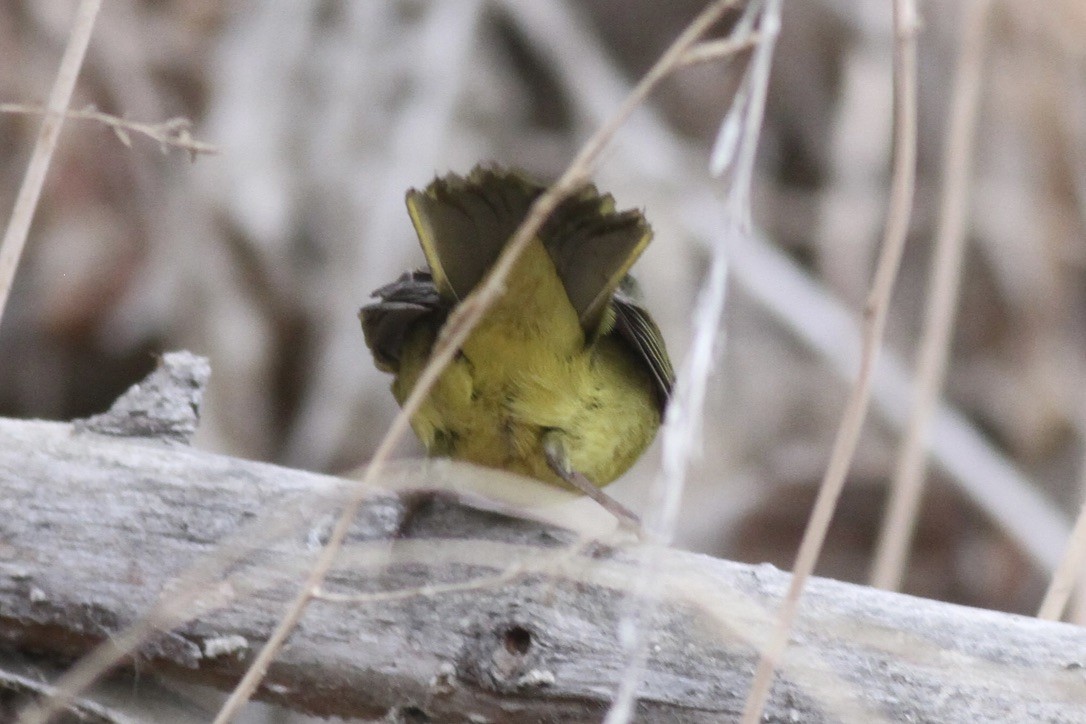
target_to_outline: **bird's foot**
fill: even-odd
[[[570,486],[585,494],[617,519],[621,527],[635,534],[638,538],[643,539],[645,533],[639,517],[631,510],[596,486],[583,474],[573,469],[558,431],[550,431],[543,436],[543,449],[549,467]]]

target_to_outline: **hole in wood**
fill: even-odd
[[[503,636],[503,641],[506,648],[509,653],[522,656],[528,652],[532,644],[532,635],[530,631],[521,626],[513,626],[506,630]]]
[[[400,715],[399,720],[406,724],[428,724],[431,720],[430,716],[422,709],[416,706],[405,706],[400,709],[399,713]]]

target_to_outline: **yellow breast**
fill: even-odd
[[[429,397],[412,420],[413,427],[430,454],[456,458],[527,475],[562,486],[563,482],[548,466],[540,443],[547,431],[560,430],[572,467],[597,485],[606,485],[628,469],[653,439],[660,421],[652,380],[624,341],[609,334],[586,346],[583,331],[545,248],[537,241],[530,244],[507,281],[505,293],[467,339],[460,353],[439,379]],[[434,332],[421,324],[406,339],[399,374],[393,383],[393,394],[402,405],[429,357]]]

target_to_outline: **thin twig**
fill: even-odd
[[[916,138],[916,47],[917,17],[914,0],[894,0],[893,21],[895,36],[894,69],[895,123],[893,170],[890,200],[884,238],[871,293],[864,307],[864,332],[859,371],[836,437],[832,454],[798,552],[791,581],[780,610],[772,638],[760,658],[741,720],[745,724],[758,724],[767,701],[775,670],[786,646],[794,623],[803,591],[818,559],[857,445],[870,400],[874,370],[885,326],[890,299],[905,243],[911,211],[915,182]]]
[[[182,117],[174,118],[155,124],[132,121],[99,111],[91,105],[79,110],[67,110],[61,114],[65,119],[94,121],[108,126],[125,146],[131,148],[132,144],[130,133],[143,135],[160,144],[164,154],[172,147],[188,151],[194,160],[200,154],[211,155],[218,154],[221,150],[216,146],[195,139],[191,134],[192,120]],[[0,113],[47,116],[51,113],[48,109],[38,106],[3,102],[0,106]]]
[[[1053,576],[1038,612],[1037,617],[1044,620],[1057,620],[1061,617],[1076,583],[1081,578],[1083,563],[1086,558],[1086,501],[1084,501],[1068,541],[1063,558]],[[1084,465],[1084,475],[1086,475],[1086,465]]]
[[[391,602],[415,598],[424,598],[451,593],[464,592],[499,586],[515,580],[526,573],[520,565],[513,565],[498,574],[450,584],[432,584],[396,590],[354,594],[340,594],[319,589],[314,592],[313,599],[336,603],[363,604]]]
[[[897,591],[901,586],[914,533],[925,475],[931,423],[943,389],[957,307],[965,244],[965,224],[984,57],[984,43],[991,0],[970,0],[964,11],[961,48],[956,70],[943,168],[944,187],[935,250],[932,258],[923,334],[918,355],[914,402],[890,491],[888,509],[879,538],[871,576],[872,586]]]
[[[1062,561],[1058,569],[1062,569],[1065,565],[1072,571],[1078,570],[1077,585],[1072,586],[1070,593],[1071,602],[1067,617],[1068,622],[1081,626],[1086,626],[1086,576],[1082,575],[1083,569],[1083,551],[1086,547],[1086,533],[1071,533],[1064,557],[1069,559],[1073,554],[1079,558],[1077,565],[1073,565],[1069,562]],[[1080,467],[1079,494],[1083,502],[1075,525],[1075,529],[1086,528],[1086,464],[1086,453]],[[1055,588],[1056,584],[1056,576],[1054,576],[1050,587]],[[1066,604],[1060,608],[1067,608]],[[1042,602],[1042,612],[1044,607]]]
[[[215,719],[215,724],[223,724],[231,720],[253,693],[327,575],[370,485],[375,482],[402,436],[406,433],[411,419],[460,347],[488,309],[504,293],[504,283],[523,251],[556,207],[586,183],[593,165],[624,121],[675,66],[682,56],[736,0],[716,0],[694,20],[642,79],[610,120],[587,141],[562,177],[533,203],[526,217],[480,286],[454,309],[434,346],[430,359],[376,451],[356,493],[352,494],[304,584],[264,646]]]
[[[962,491],[1041,568],[1050,572],[1056,569],[1072,525],[1061,511],[977,429],[964,414],[944,402],[936,408],[930,449],[934,461]],[[861,349],[861,338],[851,312],[810,275],[762,235],[740,236],[730,240],[731,272],[736,283],[841,377],[852,382],[857,366],[853,350]],[[503,1],[502,6],[510,11],[535,50],[555,68],[583,117],[601,118],[625,96],[626,85],[598,41],[581,26],[564,2]],[[649,111],[632,117],[626,129],[636,127],[637,147],[619,144],[615,153],[627,164],[656,180],[661,188],[683,188],[681,199],[671,197],[684,234],[707,245],[720,235],[719,194],[682,171],[705,151],[679,139]],[[896,355],[883,349],[873,383],[872,401],[885,423],[904,432],[910,408],[912,380]],[[1082,192],[1083,206],[1086,210],[1086,192]]]
[[[1067,540],[1062,557],[1054,572],[1038,611],[1037,617],[1044,620],[1059,620],[1067,607],[1068,601],[1078,585],[1079,591],[1076,600],[1076,605],[1072,606],[1071,618],[1075,619],[1082,615],[1081,605],[1083,597],[1082,587],[1086,585],[1086,576],[1083,576],[1083,565],[1086,560],[1086,451],[1084,451],[1080,471],[1080,491],[1082,502],[1077,518]]]
[[[361,221],[357,237],[376,242],[398,237],[403,219],[404,191],[449,148],[454,117],[469,80],[480,26],[490,3],[479,0],[456,0],[421,4],[427,11],[404,39],[419,49],[405,65],[401,82],[411,88],[411,101],[387,110],[387,134],[380,140],[384,150],[367,165],[366,177],[372,180],[364,201],[356,201],[346,214]],[[359,376],[356,345],[359,325],[355,315],[335,314],[311,369],[312,383],[306,385],[282,450],[284,459],[304,468],[320,469],[334,465],[340,440],[339,431],[351,428],[357,400],[363,396],[363,376]],[[373,249],[384,260],[369,259],[360,267],[361,256],[347,265],[334,265],[327,277],[330,298],[354,298],[361,288],[373,288],[388,275],[399,272],[393,255]],[[345,133],[338,121],[327,118],[324,126],[310,127],[310,133]],[[338,139],[329,148],[350,147],[347,139]],[[372,7],[390,6],[386,3],[368,3]],[[353,92],[365,95],[364,85]],[[344,105],[358,102],[343,98]],[[378,82],[371,75],[369,83]]]
[[[966,415],[944,401],[937,406],[932,425],[931,451],[934,462],[957,488],[1041,570],[1051,572],[1057,568],[1071,530],[1071,520],[1020,470],[1015,467],[995,445],[978,430]],[[856,363],[853,351],[861,348],[861,334],[851,312],[798,264],[764,238],[739,236],[732,240],[732,272],[736,284],[794,335],[797,341],[820,358],[836,376],[844,380],[854,380]],[[900,357],[884,347],[873,381],[872,404],[883,422],[902,433],[907,424],[914,383]],[[704,200],[695,198],[682,207],[685,231],[694,239],[711,240],[718,231],[719,222],[715,214],[706,213]]]
[[[48,721],[102,676],[125,659],[133,656],[144,642],[157,633],[168,630],[201,613],[232,601],[240,592],[240,588],[224,578],[237,563],[255,550],[270,545],[296,528],[298,518],[312,519],[325,513],[324,504],[318,500],[317,506],[299,511],[296,506],[283,503],[270,518],[263,517],[236,533],[231,541],[217,543],[214,554],[204,558],[188,568],[164,588],[153,608],[137,621],[118,633],[113,633],[54,682],[54,694],[48,699],[27,707],[19,713],[18,724],[43,724]]]
[[[130,724],[133,720],[96,702],[81,699],[68,701],[63,709],[75,719],[86,724]],[[12,692],[18,695],[46,699],[57,696],[57,688],[47,683],[0,669],[0,691]]]
[[[0,320],[2,318],[47,172],[71,98],[86,52],[97,15],[101,5],[101,0],[81,0],[76,12],[72,29],[47,103],[48,113],[43,119],[27,170],[16,200],[0,249]]]
[[[674,539],[689,465],[700,442],[707,385],[726,336],[719,331],[726,300],[730,239],[751,232],[750,192],[774,49],[780,26],[780,0],[751,0],[732,31],[739,38],[760,37],[761,42],[747,68],[742,83],[722,121],[718,139],[710,155],[710,167],[718,177],[726,173],[727,198],[718,234],[712,240],[712,263],[695,305],[692,342],[669,409],[663,436],[662,468],[653,485],[648,529],[656,541],[666,544]],[[625,643],[627,661],[605,724],[625,724],[634,718],[638,689],[644,677],[651,625],[655,617],[660,586],[662,545],[653,545],[641,549],[641,574],[620,628],[631,632]],[[725,130],[735,128],[735,143]]]
[[[535,573],[554,572],[559,566],[586,554],[587,549],[596,541],[586,536],[580,536],[577,540],[550,553],[544,553],[510,563],[499,573],[447,584],[428,584],[402,589],[351,594],[342,594],[318,588],[312,598],[334,603],[363,604],[388,602],[420,597],[424,598],[453,593],[479,590],[504,585]]]
[[[603,724],[625,724],[633,719],[638,687],[642,684],[652,621],[657,607],[664,545],[672,540],[694,438],[700,430],[706,383],[713,366],[715,334],[723,314],[727,277],[727,259],[723,249],[716,248],[709,276],[700,293],[695,309],[695,332],[691,350],[669,410],[671,416],[664,433],[663,468],[656,487],[663,487],[660,491],[654,490],[653,514],[649,519],[649,533],[659,542],[641,548],[639,573],[630,600],[629,612],[623,617],[621,627],[631,632],[623,675]]]
[[[682,68],[714,61],[751,49],[759,45],[763,39],[761,33],[753,32],[739,37],[731,37],[710,41],[701,42],[694,46],[683,56],[678,67]]]

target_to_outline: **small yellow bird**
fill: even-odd
[[[590,185],[560,205],[523,253],[506,282],[505,291],[471,333],[410,423],[429,453],[503,469],[608,498],[595,490],[623,474],[654,439],[674,383],[674,372],[658,327],[634,296],[636,285],[627,272],[650,241],[652,232],[640,211],[615,212],[613,198]],[[453,174],[434,180],[424,191],[409,190],[405,201],[430,270],[413,271],[372,293],[380,300],[359,311],[365,338],[379,369],[395,374],[391,392],[401,406],[413,389],[450,310],[467,297],[483,279],[544,188],[516,171],[478,166],[464,178]]]

